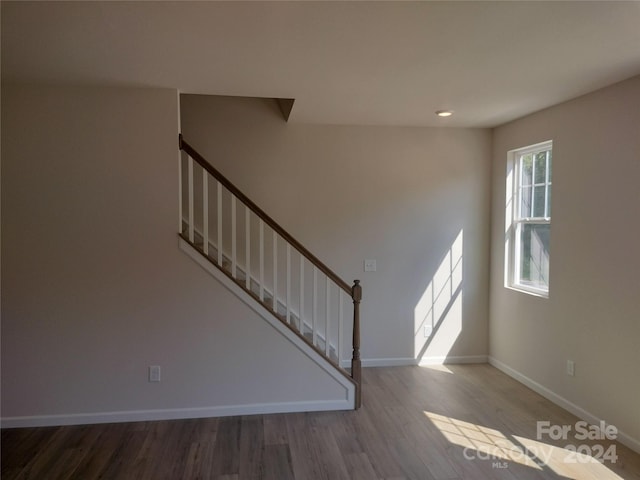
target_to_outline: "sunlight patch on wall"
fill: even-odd
[[[428,351],[430,356],[441,357],[443,362],[462,330],[462,296],[463,266],[463,230],[460,230],[443,259],[414,309],[414,350],[415,358],[421,360]]]

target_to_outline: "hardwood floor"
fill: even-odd
[[[353,412],[300,413],[119,424],[2,430],[2,479],[83,479],[151,479],[279,480],[474,479],[578,479],[583,480],[640,479],[640,455],[615,442],[577,440],[571,435],[565,440],[551,441],[546,433],[538,440],[536,421],[549,421],[551,425],[569,425],[574,430],[578,419],[488,365],[460,365],[428,368],[414,367],[368,368],[363,370],[363,409]],[[562,448],[568,445],[596,454],[616,451],[617,461],[600,463]]]

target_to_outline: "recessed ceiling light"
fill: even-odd
[[[435,112],[436,114],[437,115],[441,117],[448,117],[452,115],[453,113],[453,111],[449,110],[439,110]]]

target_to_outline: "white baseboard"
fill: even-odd
[[[430,365],[453,364],[468,364],[487,363],[487,355],[475,355],[473,356],[453,356],[425,357],[418,359],[410,357],[388,358],[365,358],[361,360],[363,367],[379,367],[402,366],[418,365],[423,366]],[[351,364],[351,360],[343,360],[342,363],[343,368],[350,368]]]
[[[415,365],[416,359],[408,357],[410,358],[365,358],[361,359],[362,367],[377,367],[400,366]],[[350,367],[350,360],[349,365]]]
[[[335,400],[304,402],[292,402],[223,406],[190,408],[146,410],[111,412],[85,413],[81,414],[8,417],[0,419],[2,428],[17,428],[112,423],[185,419],[232,416],[262,414],[302,412],[343,410],[353,410],[353,403],[346,400]]]
[[[450,364],[478,364],[487,363],[488,359],[488,355],[470,355],[470,356],[426,357],[418,360],[417,364],[421,366],[433,365]]]
[[[547,388],[493,357],[489,356],[488,360],[490,364],[552,402],[568,411],[581,419],[586,421],[593,425],[597,425],[603,420],[584,409]],[[640,441],[618,430],[617,441],[640,454]]]

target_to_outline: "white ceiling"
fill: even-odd
[[[339,124],[434,125],[490,127],[633,76],[640,74],[640,2],[255,2],[2,2],[2,79],[6,81],[170,87],[185,93],[296,98],[290,121]],[[454,109],[455,116],[443,120],[434,116],[435,109]]]

